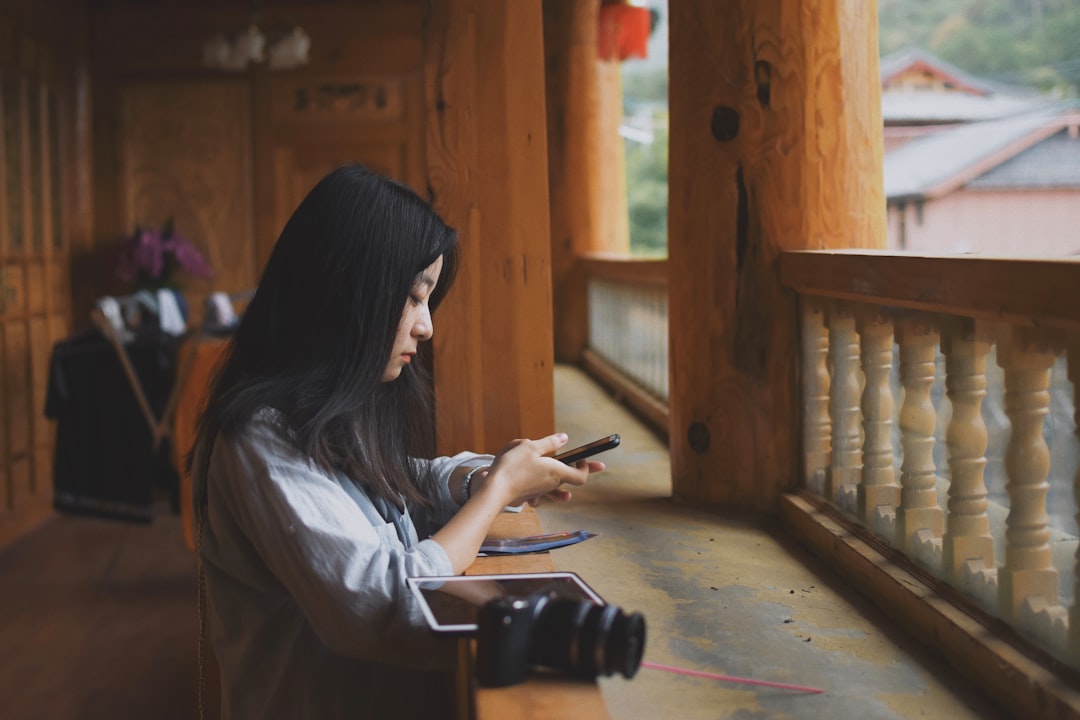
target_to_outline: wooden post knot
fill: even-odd
[[[738,112],[733,108],[725,106],[716,106],[713,111],[711,121],[711,131],[713,135],[718,141],[725,142],[733,140],[738,136],[740,121]]]

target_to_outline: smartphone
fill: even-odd
[[[572,464],[597,454],[614,448],[618,446],[621,440],[619,433],[610,435],[570,450],[567,450],[554,456],[554,459],[559,460],[567,464]]]

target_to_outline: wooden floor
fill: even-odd
[[[104,520],[55,516],[0,556],[0,656],[3,660],[0,682],[0,717],[12,720],[85,720],[133,718],[190,720],[196,717],[196,594],[194,557],[185,546],[178,518],[169,514],[166,506],[152,525],[133,525]]]
[[[820,686],[822,695],[763,689],[643,669],[634,679],[608,678],[601,685],[614,720],[722,718],[947,718],[961,720],[996,717],[989,705],[964,687],[952,670],[910,644],[902,632],[771,526],[725,520],[672,504],[665,446],[574,368],[556,369],[557,422],[576,441],[620,431],[624,445],[606,456],[611,467],[567,504],[540,507],[544,529],[590,529],[598,537],[552,554],[556,567],[576,571],[616,605],[643,612],[650,626],[645,660],[693,670]],[[11,720],[184,719],[196,718],[196,601],[194,558],[185,546],[179,520],[164,508],[151,526],[71,517],[55,517],[0,555],[0,718]],[[212,702],[206,717],[218,717]]]

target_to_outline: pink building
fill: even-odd
[[[974,78],[923,51],[911,50],[881,59],[886,148],[884,175],[890,249],[916,253],[973,253],[1003,256],[1060,256],[1080,254],[1080,105],[998,85]]]

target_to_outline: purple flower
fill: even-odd
[[[115,271],[118,278],[126,283],[133,283],[142,288],[161,287],[172,283],[174,274],[179,270],[195,277],[209,278],[214,275],[213,269],[201,254],[189,240],[174,233],[171,218],[166,223],[161,231],[145,230],[137,227],[134,234],[124,239],[116,259]]]
[[[211,278],[214,273],[212,268],[194,246],[187,239],[177,236],[166,241],[166,250],[172,254],[179,269],[195,277]]]

